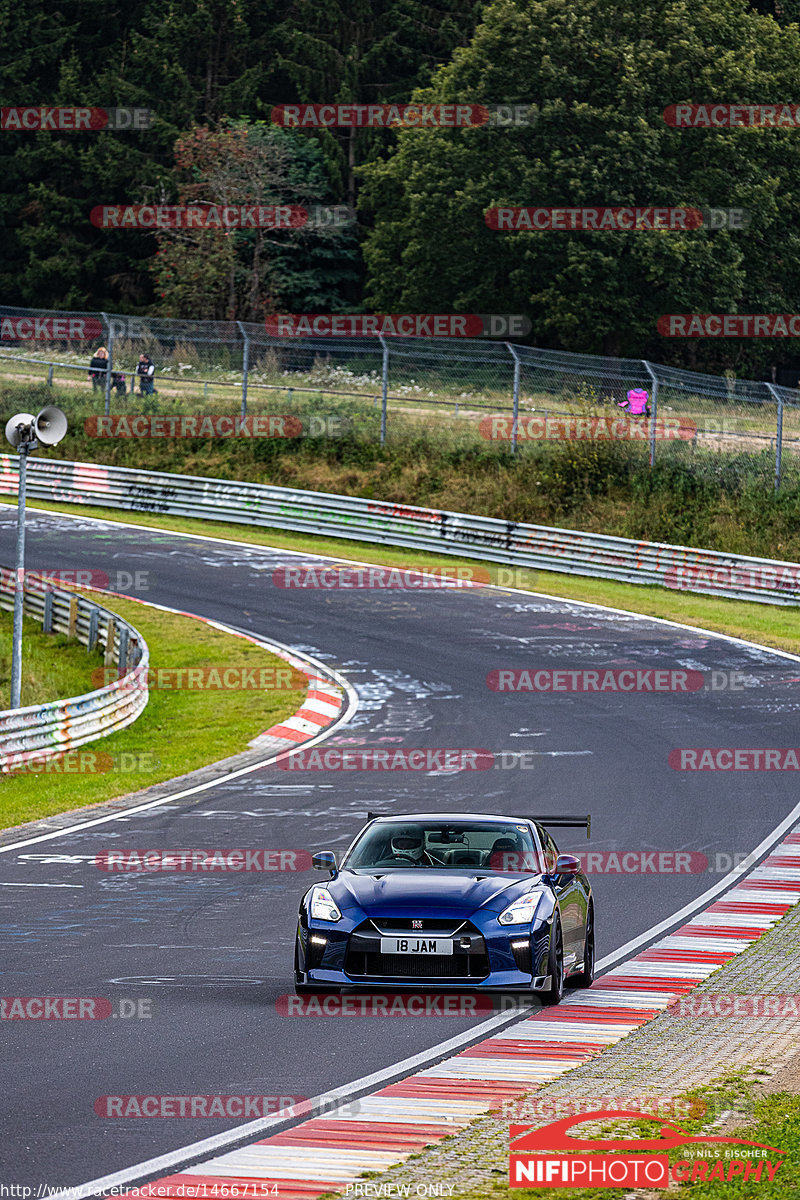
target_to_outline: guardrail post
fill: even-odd
[[[48,377],[47,382],[48,386],[52,388],[53,384],[53,379],[54,367],[55,366],[51,365],[48,372]]]
[[[107,331],[108,351],[105,386],[104,412],[106,416],[110,415],[110,406],[111,378],[113,366],[113,349],[114,333],[112,323],[106,313],[100,313],[105,322]]]
[[[381,333],[379,337],[382,347],[383,352],[382,369],[382,396],[381,427],[380,442],[381,446],[385,445],[386,438],[387,422],[388,384],[389,356],[389,349],[384,337]]]
[[[87,642],[87,651],[91,652],[96,645],[98,633],[99,613],[96,607],[91,608],[89,620],[89,626]]]
[[[518,433],[519,401],[520,369],[520,359],[513,345],[509,343],[505,343],[514,360],[513,395],[513,410],[512,429],[511,450],[512,454],[516,454]]]
[[[120,677],[126,673],[128,660],[128,654],[129,636],[127,627],[123,625],[119,632],[119,643],[117,665],[118,673]]]
[[[73,595],[70,599],[68,621],[68,638],[75,639],[77,631],[78,607],[79,607],[78,597]]]
[[[250,341],[248,335],[241,322],[236,322],[244,342],[243,360],[242,396],[241,411],[241,417],[244,422],[247,414],[247,396],[249,365],[249,351]]]
[[[108,617],[106,624],[105,650],[104,657],[104,666],[107,668],[114,664],[114,643],[115,623],[111,617]]]
[[[782,467],[782,444],[784,407],[783,396],[772,384],[768,383],[766,385],[771,394],[775,398],[777,406],[775,448],[775,458],[774,491],[778,491],[780,487]]]
[[[48,634],[52,633],[53,605],[53,593],[50,589],[45,592],[44,602],[43,621],[42,628],[44,633]]]
[[[656,442],[656,428],[658,393],[658,379],[650,364],[646,360],[642,360],[646,370],[652,382],[652,397],[651,416],[650,439],[650,467],[652,468],[655,462]]]

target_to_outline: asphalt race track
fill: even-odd
[[[1,995],[150,999],[151,1019],[3,1022],[0,1178],[5,1185],[76,1185],[234,1127],[235,1120],[101,1119],[92,1107],[100,1095],[229,1095],[312,1096],[360,1078],[465,1030],[470,1022],[457,1018],[293,1018],[278,1014],[276,1000],[292,991],[292,949],[298,897],[316,873],[115,876],[97,870],[92,859],[102,849],[124,848],[253,847],[344,850],[370,808],[389,813],[435,808],[503,813],[592,812],[594,851],[679,851],[706,856],[713,868],[756,846],[797,803],[795,773],[673,770],[667,756],[676,747],[776,747],[796,745],[799,666],[789,660],[717,638],[606,610],[496,590],[286,590],[271,582],[275,567],[310,556],[218,543],[29,511],[27,569],[86,568],[149,572],[148,600],[193,612],[284,643],[342,671],[360,695],[356,716],[325,746],[456,747],[526,753],[530,767],[455,772],[288,772],[273,766],[183,800],[0,856]],[[628,666],[742,673],[740,689],[674,694],[500,694],[487,688],[486,675],[497,668],[590,669]],[[676,911],[721,878],[712,870],[683,873],[594,873],[599,955],[605,955]],[[15,512],[0,508],[0,563],[13,563]],[[555,836],[562,850],[586,850],[582,834]]]

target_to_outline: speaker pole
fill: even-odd
[[[22,667],[22,636],[24,591],[25,523],[25,509],[27,462],[30,444],[24,440],[19,446],[18,497],[15,570],[15,588],[12,647],[11,696],[11,710],[20,708]]]

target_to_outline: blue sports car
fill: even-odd
[[[295,954],[295,990],[299,994],[339,991],[343,988],[456,988],[536,993],[544,1003],[558,1004],[566,984],[588,988],[594,973],[594,908],[591,887],[577,857],[560,853],[547,827],[578,826],[590,831],[590,818],[501,816],[457,813],[416,814],[400,817],[369,814],[368,822],[339,862],[331,851],[313,855],[313,868],[331,872],[329,881],[309,887],[300,904]]]

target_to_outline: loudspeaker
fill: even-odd
[[[32,414],[26,413],[18,413],[10,418],[7,422],[5,428],[5,434],[6,438],[13,448],[17,448],[24,439],[18,428],[21,425],[27,428],[31,427],[34,423],[36,419]]]
[[[43,445],[48,446],[54,445],[61,441],[66,434],[68,426],[67,419],[63,411],[56,407],[47,406],[37,416],[34,423],[34,430],[37,441]]]

